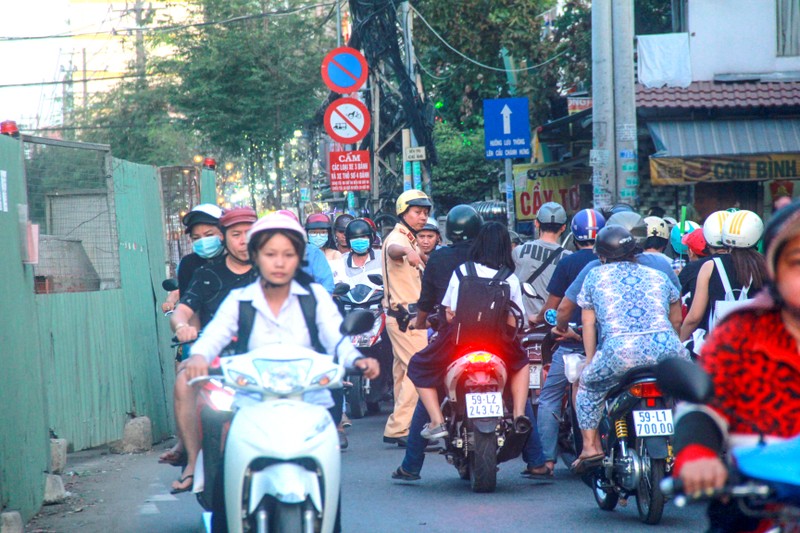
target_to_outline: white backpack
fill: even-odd
[[[752,282],[746,286],[742,288],[738,298],[735,297],[726,271],[721,258],[714,258],[713,260],[718,271],[725,291],[725,299],[714,302],[714,307],[709,318],[709,332],[720,321],[726,316],[736,309],[745,305],[752,301],[752,298],[748,298],[748,293]]]

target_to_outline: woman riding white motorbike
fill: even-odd
[[[206,376],[211,362],[238,336],[241,303],[250,302],[254,311],[251,330],[245,352],[269,345],[293,345],[323,351],[318,357],[331,359],[328,354],[338,353],[341,362],[347,367],[357,367],[370,379],[379,375],[379,365],[375,359],[363,357],[350,342],[344,342],[337,346],[342,337],[339,330],[342,320],[339,310],[323,287],[315,283],[300,269],[306,243],[306,233],[297,221],[283,214],[275,213],[262,218],[254,224],[248,234],[248,251],[260,275],[256,282],[230,293],[193,347],[186,369],[189,379]],[[304,401],[328,407],[333,405],[330,393],[323,389],[304,394]],[[303,305],[310,294],[316,302],[313,323],[307,323]]]

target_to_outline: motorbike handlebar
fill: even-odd
[[[685,494],[682,480],[679,478],[668,477],[663,479],[660,483],[660,487],[663,493],[669,497],[674,497],[674,502],[677,507],[684,507],[689,504],[704,501],[718,499],[725,496],[736,498],[758,497],[765,498],[771,495],[772,491],[770,486],[762,483],[758,483],[751,481],[736,485],[727,485],[720,489],[714,489],[691,494]]]

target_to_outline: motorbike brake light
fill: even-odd
[[[632,395],[641,398],[654,398],[661,397],[662,393],[655,382],[646,382],[634,384],[629,390]]]
[[[492,354],[485,352],[476,352],[467,356],[467,360],[471,363],[487,363],[492,359]]]

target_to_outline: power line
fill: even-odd
[[[143,76],[136,74],[132,74],[126,75],[104,77],[66,80],[43,82],[31,82],[12,84],[0,84],[0,89],[7,88],[52,85],[75,84],[98,81],[106,81],[133,78],[140,78]],[[157,76],[154,74],[146,74],[145,77],[152,77]]]
[[[91,32],[68,34],[58,34],[38,36],[0,37],[0,42],[27,41],[36,40],[70,38],[87,36],[106,35],[131,34],[138,31],[149,32],[168,32],[183,29],[222,25],[276,16],[285,16],[320,7],[326,7],[337,4],[335,2],[326,2],[293,8],[240,16],[222,20],[167,26],[156,26],[115,29],[108,31]]]
[[[499,72],[525,72],[539,68],[548,64],[567,52],[567,49],[561,52],[539,64],[523,68],[511,69],[500,68],[487,65],[468,56],[455,48],[448,42],[435,30],[415,7],[409,3],[409,7],[413,11],[439,40],[452,51],[460,56],[464,59],[482,68]]]

